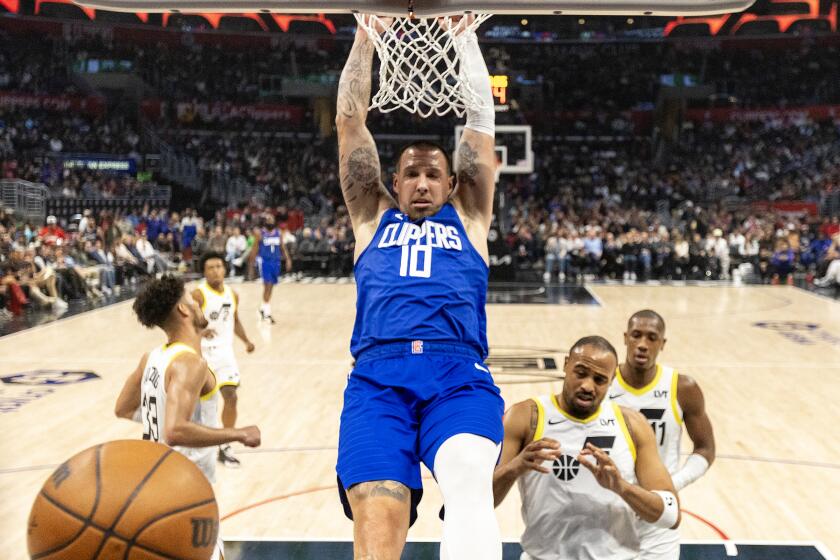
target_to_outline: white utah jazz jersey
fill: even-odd
[[[521,539],[521,545],[527,556],[535,560],[622,560],[636,558],[639,548],[639,541],[636,530],[636,514],[617,494],[601,486],[587,469],[579,464],[576,458],[587,442],[591,443],[609,454],[625,480],[636,484],[635,465],[636,450],[623,416],[617,405],[605,401],[597,413],[586,419],[580,420],[561,410],[555,395],[534,398],[538,408],[538,424],[534,439],[548,437],[559,441],[564,454],[549,465],[551,474],[530,471],[519,478],[518,483],[522,501],[522,514],[526,528]]]
[[[234,333],[236,302],[233,291],[229,286],[225,285],[222,292],[217,292],[205,282],[200,283],[199,288],[203,295],[204,299],[202,310],[208,322],[208,329],[212,329],[215,333],[214,338],[202,338],[202,349],[211,348],[232,348],[234,340]]]
[[[166,403],[165,377],[168,367],[177,356],[184,353],[196,353],[193,349],[180,343],[170,345],[166,344],[153,350],[148,357],[141,381],[141,418],[143,426],[143,439],[164,443],[163,430],[165,425]],[[215,482],[216,446],[200,448],[175,446],[173,448],[193,461],[204,473],[211,483]],[[193,422],[207,426],[215,426],[217,414],[217,388],[214,380],[214,388],[208,393],[201,396],[191,418]]]
[[[683,414],[677,398],[677,390],[679,374],[672,368],[657,364],[655,377],[647,386],[637,389],[629,385],[622,376],[618,367],[609,395],[612,401],[622,406],[640,411],[646,418],[653,429],[660,456],[669,473],[674,474],[680,467],[680,442],[683,420]]]

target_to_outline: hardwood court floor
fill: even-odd
[[[718,459],[706,476],[682,492],[683,507],[715,525],[732,539],[819,540],[840,556],[840,523],[837,519],[840,481],[840,303],[787,287],[645,287],[597,286],[589,288],[601,305],[489,305],[488,310],[492,364],[508,405],[536,394],[559,390],[558,375],[565,349],[581,335],[604,334],[623,351],[621,334],[628,314],[647,306],[663,313],[668,323],[668,342],[661,361],[699,379],[717,435]],[[276,290],[273,307],[280,324],[272,327],[256,323],[259,285],[235,285],[242,297],[242,318],[258,349],[250,356],[236,346],[243,380],[240,392],[240,423],[257,423],[262,429],[264,447],[253,452],[240,451],[243,467],[237,471],[219,468],[217,488],[224,537],[261,537],[349,540],[352,525],[344,519],[334,487],[337,432],[342,392],[351,363],[347,348],[354,315],[354,286],[283,284]],[[145,351],[162,342],[161,333],[143,329],[136,322],[128,302],[0,338],[0,376],[41,369],[62,371],[88,370],[101,378],[61,386],[0,383],[0,451],[0,556],[9,560],[25,559],[26,518],[34,496],[53,467],[77,451],[106,440],[139,437],[140,425],[112,417],[113,403],[124,379]],[[408,538],[426,539],[438,537],[440,496],[430,480],[418,520]],[[519,499],[514,491],[497,511],[504,537],[513,541],[520,535]],[[707,523],[685,515],[681,532],[686,539],[713,539],[719,536]]]

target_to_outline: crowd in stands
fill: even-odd
[[[594,279],[627,281],[668,280],[753,279],[767,284],[793,283],[794,273],[803,273],[818,286],[840,285],[840,217],[793,216],[776,211],[708,209],[688,202],[667,214],[602,201],[586,206],[569,206],[556,196],[549,200],[530,197],[526,202],[519,198],[509,210],[513,225],[493,252],[510,254],[519,272],[542,274],[544,281],[576,282]],[[231,275],[256,278],[254,244],[265,214],[272,213],[283,231],[283,240],[293,260],[292,274],[350,276],[355,242],[345,206],[311,223],[298,208],[246,206],[218,212],[205,222],[193,208],[180,214],[163,209],[145,209],[141,212],[84,214],[63,225],[50,215],[43,226],[17,221],[14,215],[0,208],[0,308],[17,315],[28,305],[63,309],[67,300],[104,298],[145,277],[174,270],[199,274],[195,264],[208,250],[224,254]]]
[[[503,176],[499,186],[506,199],[497,216],[504,242],[493,250],[511,255],[518,272],[549,281],[743,278],[784,284],[798,272],[825,286],[840,281],[839,218],[756,209],[752,202],[795,200],[820,205],[840,188],[840,118],[816,121],[803,117],[712,124],[685,121],[675,141],[663,152],[649,129],[641,130],[628,110],[654,108],[663,74],[691,75],[735,106],[747,108],[840,104],[840,54],[836,45],[805,40],[790,48],[732,47],[720,43],[647,42],[484,44],[490,72],[510,76],[511,111],[499,115],[499,122],[534,124],[536,167],[531,175]],[[140,163],[156,147],[146,130],[195,162],[206,186],[215,174],[240,179],[264,194],[265,207],[249,202],[201,217],[196,210],[88,211],[68,221],[50,215],[44,224],[28,223],[0,208],[0,307],[16,314],[31,306],[63,308],[68,300],[105,298],[144,277],[172,270],[194,272],[196,259],[209,250],[224,253],[232,274],[255,278],[253,243],[266,211],[275,215],[294,263],[293,273],[350,276],[355,242],[338,185],[336,139],[320,136],[311,102],[283,94],[283,77],[335,83],[350,46],[348,39],[284,40],[269,52],[196,44],[178,46],[115,44],[107,35],[30,39],[2,32],[0,36],[0,92],[64,96],[89,94],[71,70],[78,62],[97,57],[125,60],[148,87],[145,94],[164,100],[161,118],[140,117],[120,107],[102,113],[0,103],[0,170],[2,176],[46,184],[55,198],[124,198],[141,193],[144,185],[133,176],[69,168],[61,164],[61,155],[80,153],[129,157]],[[421,120],[403,112],[371,113],[369,124],[376,136],[387,185],[401,140],[384,138],[390,134],[432,134],[450,142],[455,118]],[[177,114],[175,102],[286,103],[303,109],[300,125],[238,117],[215,123]]]

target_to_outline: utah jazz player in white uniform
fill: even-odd
[[[134,372],[128,378],[117,400],[115,412],[118,417],[141,420],[143,427],[143,439],[165,443],[193,460],[211,482],[215,481],[215,446],[235,441],[254,447],[260,445],[260,431],[255,425],[242,428],[215,428],[217,389],[215,377],[200,353],[201,331],[207,326],[207,322],[197,304],[180,279],[167,275],[148,283],[138,295],[133,307],[139,321],[148,328],[159,327],[167,334],[167,342],[144,355]],[[223,557],[220,541],[212,559],[216,560]]]
[[[618,368],[610,393],[611,401],[641,412],[652,428],[660,457],[668,470],[678,491],[703,475],[715,458],[715,446],[713,430],[705,409],[702,391],[693,379],[657,362],[658,356],[666,343],[664,319],[653,310],[642,310],[630,316],[624,338],[627,350],[624,363]],[[641,560],[668,560],[680,558],[679,531],[665,529],[641,523],[639,529],[641,541]],[[682,468],[680,464],[680,447],[683,424],[695,447]]]
[[[680,521],[678,500],[669,476],[657,453],[652,434],[640,413],[615,405],[605,398],[617,364],[617,355],[611,344],[600,336],[580,338],[571,349],[565,365],[565,381],[560,395],[549,395],[517,403],[505,415],[505,437],[501,460],[494,477],[494,494],[496,505],[502,502],[514,483],[518,480],[525,531],[521,538],[522,560],[628,560],[637,558],[639,551],[637,517],[661,527],[675,527]]]
[[[206,279],[191,293],[200,306],[209,324],[204,331],[201,344],[202,354],[211,369],[215,373],[223,400],[222,423],[225,428],[234,428],[237,418],[237,389],[240,384],[240,371],[234,353],[234,335],[240,338],[245,344],[248,353],[254,352],[255,346],[249,339],[239,318],[239,296],[232,288],[224,283],[226,272],[224,257],[221,253],[209,252],[201,256],[200,267]],[[240,467],[240,462],[234,455],[230,444],[219,447],[218,460],[227,467]]]

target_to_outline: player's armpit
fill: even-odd
[[[532,400],[526,400],[515,404],[506,412],[503,419],[504,429],[504,436],[501,457],[494,473],[493,484],[494,500],[495,506],[499,505],[504,499],[515,481],[521,474],[520,470],[514,462],[527,444],[532,441],[538,428],[539,415],[536,403]]]

